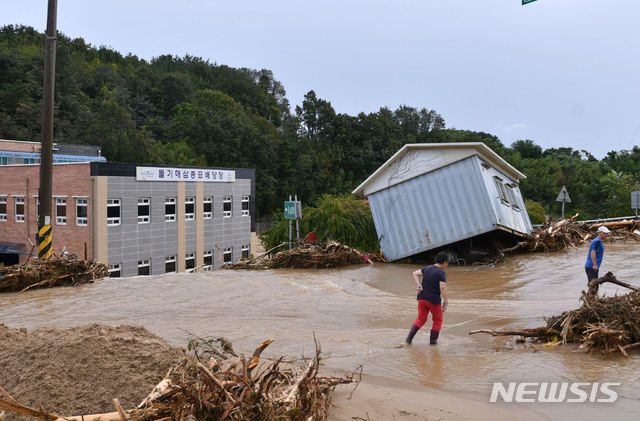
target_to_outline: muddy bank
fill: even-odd
[[[114,410],[113,399],[117,398],[125,409],[135,407],[163,377],[169,369],[184,356],[183,350],[169,345],[161,338],[151,333],[143,327],[128,325],[111,326],[92,324],[68,329],[45,329],[28,332],[24,329],[13,329],[0,324],[0,385],[16,400],[22,404],[37,408],[41,405],[45,410],[65,415],[110,412]],[[6,421],[34,419],[8,412],[5,417]]]

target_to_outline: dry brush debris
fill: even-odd
[[[0,386],[0,392],[4,392],[6,398],[0,398],[0,406],[8,410],[40,419],[84,421],[201,420],[205,419],[226,420],[265,420],[282,419],[306,421],[326,420],[331,402],[330,396],[335,387],[340,384],[359,383],[355,376],[362,373],[361,367],[341,377],[324,377],[319,375],[320,361],[320,347],[316,341],[316,353],[312,358],[288,361],[281,357],[272,362],[261,361],[261,355],[273,340],[266,340],[247,358],[234,352],[231,344],[222,338],[190,342],[189,350],[193,351],[172,368],[165,377],[136,408],[125,410],[116,398],[113,402],[116,411],[109,413],[75,416],[62,416],[49,412],[42,408],[36,409],[17,403]]]
[[[539,227],[533,232],[525,237],[525,239],[512,247],[502,250],[503,253],[512,252],[518,250],[532,252],[541,252],[558,251],[566,248],[578,246],[593,238],[597,235],[597,229],[601,226],[605,226],[611,230],[611,233],[607,240],[611,242],[631,240],[640,241],[640,223],[632,220],[615,221],[611,222],[590,224],[575,221],[579,214],[575,214],[572,218],[555,221],[551,219],[547,219],[544,224]]]
[[[25,291],[29,289],[76,285],[93,282],[93,280],[108,277],[108,266],[93,260],[69,259],[54,255],[48,259],[31,259],[22,265],[0,266],[0,292],[6,292]]]
[[[553,341],[561,339],[561,343],[577,343],[591,353],[597,351],[606,354],[619,351],[626,356],[629,349],[640,348],[640,288],[618,280],[610,271],[605,276],[591,281],[587,292],[583,292],[581,299],[583,305],[575,310],[567,311],[558,316],[548,318],[545,325],[531,329],[501,331],[481,330],[472,331],[468,334],[485,333],[495,336],[518,336],[530,338],[537,341]],[[610,297],[603,297],[598,295],[599,286],[606,282],[613,283],[633,290],[627,294]]]
[[[288,268],[301,268],[305,269],[314,268],[333,268],[347,265],[368,263],[374,260],[379,261],[383,261],[381,256],[364,254],[358,250],[339,243],[340,242],[332,241],[326,244],[318,243],[303,243],[293,249],[277,252],[272,258],[270,255],[273,249],[262,255],[250,260],[242,260],[232,265],[226,265],[225,268],[232,269],[265,269]],[[276,248],[284,247],[287,244],[282,244]]]

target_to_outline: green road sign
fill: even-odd
[[[535,1],[537,0],[522,0],[522,5],[524,5]]]
[[[284,206],[284,217],[287,219],[296,219],[295,204],[295,202],[291,201],[285,201]]]

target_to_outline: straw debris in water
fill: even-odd
[[[575,221],[579,214],[575,214],[572,218],[555,221],[551,219],[547,219],[544,224],[539,227],[533,232],[525,237],[525,239],[512,247],[502,250],[503,253],[516,251],[543,252],[557,251],[572,247],[576,247],[593,238],[597,235],[597,229],[601,226],[605,226],[611,230],[611,235],[607,238],[610,242],[631,240],[640,241],[640,223],[631,220],[627,220],[603,223],[589,224]]]
[[[332,268],[355,264],[362,264],[373,261],[374,257],[365,254],[356,249],[343,245],[336,241],[332,241],[326,244],[318,243],[309,244],[307,243],[301,243],[298,247],[288,250],[277,252],[273,257],[269,257],[273,249],[263,255],[251,260],[242,260],[235,264],[223,266],[226,268],[233,269],[264,269],[287,268]],[[286,243],[277,247],[275,248],[285,247]]]
[[[640,288],[618,280],[609,271],[605,276],[591,281],[587,292],[583,292],[581,299],[583,303],[579,309],[567,311],[558,316],[553,316],[547,320],[546,325],[531,329],[503,331],[477,330],[469,332],[469,334],[486,333],[496,336],[519,336],[531,338],[536,341],[546,341],[562,339],[561,343],[578,343],[580,348],[584,348],[591,353],[597,351],[606,354],[619,351],[626,356],[629,349],[640,348]],[[599,286],[606,282],[613,283],[631,289],[630,293],[609,297],[602,297],[598,295]]]
[[[6,292],[25,291],[29,289],[75,285],[94,282],[92,281],[108,276],[108,269],[106,265],[93,260],[71,259],[55,255],[48,259],[31,259],[22,265],[0,266],[0,292]]]

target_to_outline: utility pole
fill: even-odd
[[[38,231],[36,235],[38,247],[38,257],[45,260],[51,256],[52,248],[52,182],[53,126],[54,94],[57,32],[57,0],[48,0],[48,7],[47,26],[45,38],[44,87],[41,138],[40,185],[39,190],[40,212],[38,223]]]

